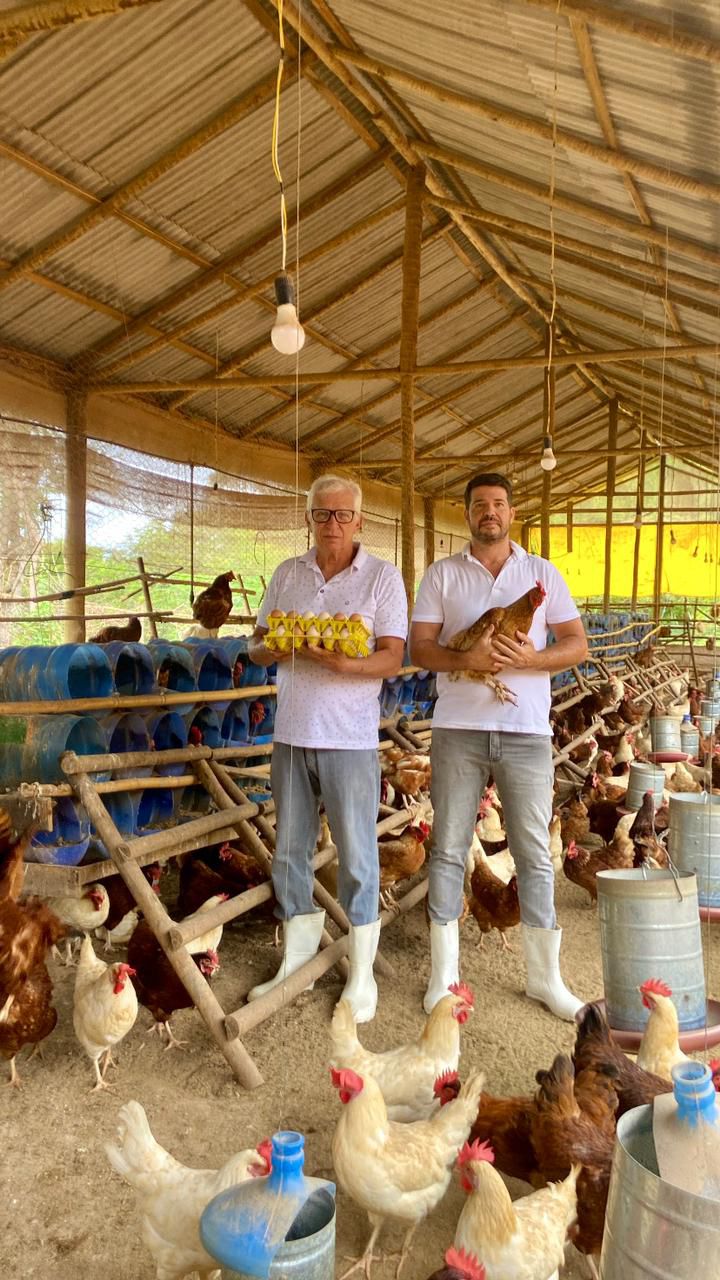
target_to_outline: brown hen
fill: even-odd
[[[483,945],[485,935],[495,929],[499,932],[502,945],[505,950],[510,949],[504,932],[520,924],[520,915],[517,876],[513,875],[507,883],[503,882],[492,870],[486,858],[481,855],[476,861],[471,875],[469,907],[481,933],[480,946]]]
[[[230,571],[216,577],[212,584],[198,595],[192,605],[193,618],[203,627],[210,632],[215,632],[226,622],[232,611],[232,594],[229,584],[235,577],[234,571]]]
[[[89,638],[88,643],[104,644],[116,641],[139,642],[142,637],[142,627],[139,617],[130,617],[127,624],[123,626],[110,625],[101,629],[95,636]]]
[[[651,1102],[656,1095],[672,1091],[672,1085],[660,1077],[638,1067],[612,1040],[606,1019],[596,1004],[589,1004],[578,1014],[579,1024],[573,1054],[573,1063],[577,1075],[589,1068],[603,1072],[614,1067],[613,1086],[618,1098],[618,1118],[631,1109]]]
[[[510,605],[503,607],[495,607],[485,611],[471,626],[455,634],[448,643],[448,648],[460,651],[467,651],[486,635],[491,626],[496,635],[503,635],[513,640],[517,640],[516,632],[529,633],[535,612],[545,598],[546,592],[539,579],[534,586]],[[516,703],[516,696],[502,681],[489,672],[467,671],[453,671],[449,676],[449,680],[469,680],[485,683],[495,694],[499,701]]]

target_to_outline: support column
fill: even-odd
[[[642,520],[644,504],[645,474],[646,465],[645,452],[645,429],[641,427],[640,438],[640,457],[639,461],[636,499],[635,536],[633,562],[633,578],[632,585],[631,606],[634,611],[637,606],[639,575],[639,566],[642,532]]]
[[[529,548],[530,528],[530,524],[526,521],[521,525],[521,545],[527,552]]]
[[[656,537],[654,596],[654,611],[655,621],[659,623],[660,615],[660,606],[662,590],[663,554],[665,510],[666,468],[667,462],[666,455],[662,454],[660,462],[659,485]]]
[[[425,570],[435,561],[435,501],[430,495],[425,495],[423,501],[424,523],[424,536]]]
[[[412,373],[416,367],[423,213],[423,198],[425,187],[425,167],[420,165],[410,170],[407,178],[405,232],[404,240],[400,350],[401,390],[402,487],[401,504],[402,530],[402,573],[409,605],[414,603],[415,573],[415,443],[414,420],[414,381]]]
[[[66,396],[65,474],[65,523],[64,542],[65,586],[66,590],[75,590],[85,586],[86,556],[87,439],[87,392],[73,389]],[[70,618],[64,623],[63,634],[65,642],[81,642],[85,640],[85,617],[77,621]],[[85,615],[85,596],[74,595],[67,601],[66,612],[70,615]]]
[[[569,555],[573,552],[574,516],[574,510],[573,503],[568,503],[566,515],[566,550]]]
[[[543,400],[543,431],[546,436],[554,437],[555,409],[555,366],[549,363],[544,369]],[[552,491],[552,472],[543,470],[541,502],[541,556],[547,560],[550,556],[550,510]],[[553,336],[549,325],[546,337],[546,356],[551,360],[553,348]]]
[[[613,519],[613,504],[616,480],[617,462],[618,406],[616,399],[610,399],[609,404],[608,449],[606,489],[606,512],[605,535],[604,570],[604,590],[603,605],[604,611],[608,611],[611,591],[612,547]]]

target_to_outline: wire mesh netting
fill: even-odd
[[[186,465],[89,439],[87,461],[86,584],[96,587],[132,577],[136,580],[88,597],[86,607],[89,636],[100,627],[103,615],[118,614],[116,621],[147,612],[138,572],[138,557],[142,557],[148,575],[172,575],[172,581],[151,583],[152,609],[163,616],[157,623],[159,633],[168,638],[183,636],[192,617],[192,594],[221,572],[235,570],[234,616],[249,619],[240,629],[248,629],[272,572],[283,559],[303,553],[310,543],[304,517],[306,493],[208,468]],[[65,461],[63,433],[40,425],[2,419],[4,466],[0,472],[0,594],[5,600],[0,609],[0,645],[60,642],[65,605],[56,597],[64,591]],[[362,540],[368,551],[392,563],[400,563],[400,519],[365,509]],[[437,559],[461,547],[463,538],[439,529],[434,540]],[[424,563],[424,530],[416,527],[417,572]],[[44,595],[57,598],[25,604]]]

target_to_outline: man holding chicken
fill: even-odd
[[[376,825],[380,793],[378,750],[381,680],[396,675],[402,664],[407,628],[407,603],[402,578],[397,568],[367,553],[357,538],[362,528],[361,490],[353,481],[327,474],[316,479],[308,493],[305,519],[314,536],[314,546],[303,555],[283,562],[272,575],[249,648],[250,660],[265,667],[278,661],[277,700],[271,780],[277,815],[277,838],[272,873],[278,913],[284,925],[284,956],[275,978],[250,990],[250,1001],[282,982],[318,952],[325,916],[314,904],[312,860],[317,840],[319,806],[322,801],[338,851],[340,901],[350,921],[348,956],[350,975],[343,994],[359,1023],[373,1018],[378,995],[372,971],[381,927],[378,917],[379,873]],[[286,614],[322,616],[358,614],[375,643],[367,657],[350,657],[336,648],[305,644],[281,654],[262,643],[277,609]]]
[[[480,473],[468,482],[465,493],[465,513],[471,539],[461,552],[429,566],[416,600],[411,630],[411,658],[418,666],[438,672],[438,699],[433,717],[432,760],[433,843],[429,875],[432,973],[424,1003],[427,1013],[458,978],[459,950],[458,919],[462,913],[464,872],[480,799],[491,772],[499,790],[509,844],[516,863],[524,950],[528,973],[526,993],[559,1017],[571,1021],[582,1003],[564,986],[559,967],[561,932],[555,922],[553,870],[549,848],[553,779],[550,723],[550,676],[583,661],[588,650],[583,625],[564,579],[550,562],[526,552],[508,537],[514,516],[511,482],[497,473]],[[505,610],[505,625],[481,617],[491,609]],[[546,648],[549,628],[557,642]]]

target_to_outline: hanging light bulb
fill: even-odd
[[[271,331],[271,341],[274,348],[283,355],[296,355],[305,344],[305,332],[298,319],[295,303],[294,289],[292,279],[287,273],[282,273],[274,282],[277,310],[275,321]]]
[[[643,519],[642,514],[639,510],[635,516],[633,524],[634,528],[637,530],[641,529],[643,524]]]
[[[557,460],[554,454],[552,446],[552,437],[546,434],[543,438],[543,451],[540,461],[540,465],[543,470],[549,472],[555,469],[557,465]]]

